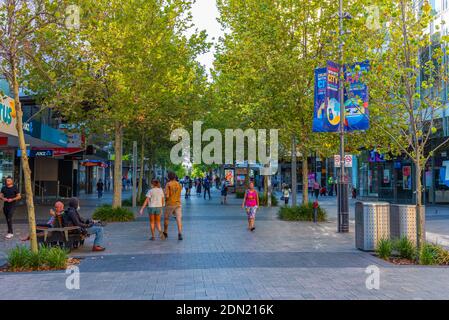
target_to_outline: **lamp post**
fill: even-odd
[[[340,65],[339,74],[339,89],[340,111],[340,166],[338,184],[337,186],[338,190],[338,232],[345,233],[349,232],[349,216],[348,193],[348,181],[346,176],[345,163],[345,116],[344,93],[344,41],[343,37],[345,33],[344,28],[344,19],[349,19],[350,15],[343,11],[343,0],[339,0],[339,60]]]

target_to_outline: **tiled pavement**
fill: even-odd
[[[184,202],[184,241],[176,240],[175,220],[170,220],[169,238],[165,241],[158,240],[153,242],[148,241],[148,223],[146,217],[139,217],[135,222],[109,224],[105,229],[107,251],[102,255],[89,252],[90,245],[72,253],[83,258],[80,266],[80,290],[68,290],[65,285],[67,276],[64,272],[48,272],[13,274],[0,273],[0,299],[211,299],[449,299],[449,268],[395,266],[377,259],[370,254],[354,250],[354,234],[337,234],[334,219],[327,223],[317,224],[278,221],[275,210],[264,208],[258,213],[256,233],[246,231],[245,215],[234,198],[228,206],[220,206],[218,194],[214,192],[212,201],[194,197]],[[365,283],[368,276],[365,271],[370,264],[380,267],[380,290],[367,290]],[[0,240],[0,252],[16,244]],[[19,232],[25,233],[25,225],[19,225]],[[332,211],[330,199],[325,205]],[[84,205],[85,210],[92,210],[90,206]]]

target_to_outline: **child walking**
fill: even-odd
[[[140,215],[144,215],[143,214],[145,207],[148,207],[150,222],[151,236],[150,240],[155,241],[155,224],[159,233],[160,239],[164,240],[165,238],[161,228],[161,221],[162,209],[165,205],[165,201],[164,194],[159,181],[155,179],[151,181],[151,189],[147,192],[145,201],[142,206],[140,210]]]
[[[242,208],[245,208],[246,210],[248,221],[248,229],[252,231],[255,231],[255,218],[257,209],[259,205],[259,197],[258,193],[254,188],[254,183],[250,181],[249,188],[245,193],[242,205]]]

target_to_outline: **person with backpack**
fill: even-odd
[[[103,243],[103,233],[104,235],[103,227],[99,225],[99,222],[95,220],[87,219],[82,218],[79,213],[80,208],[79,205],[79,200],[76,198],[71,198],[69,201],[67,210],[64,212],[63,217],[64,225],[65,227],[74,226],[78,226],[81,228],[81,232],[90,235],[95,233],[95,237],[93,246],[92,251],[96,252],[100,252],[105,250]]]
[[[221,204],[226,204],[227,200],[228,187],[227,182],[224,178],[221,185],[221,195],[222,199],[221,200]]]
[[[254,182],[250,182],[249,187],[245,192],[243,201],[242,206],[246,211],[248,220],[248,230],[253,231],[255,231],[255,218],[257,210],[259,206],[259,197],[258,193],[254,188]]]

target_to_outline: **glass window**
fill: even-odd
[[[0,186],[4,186],[4,181],[6,177],[10,176],[14,178],[14,150],[0,150]]]

